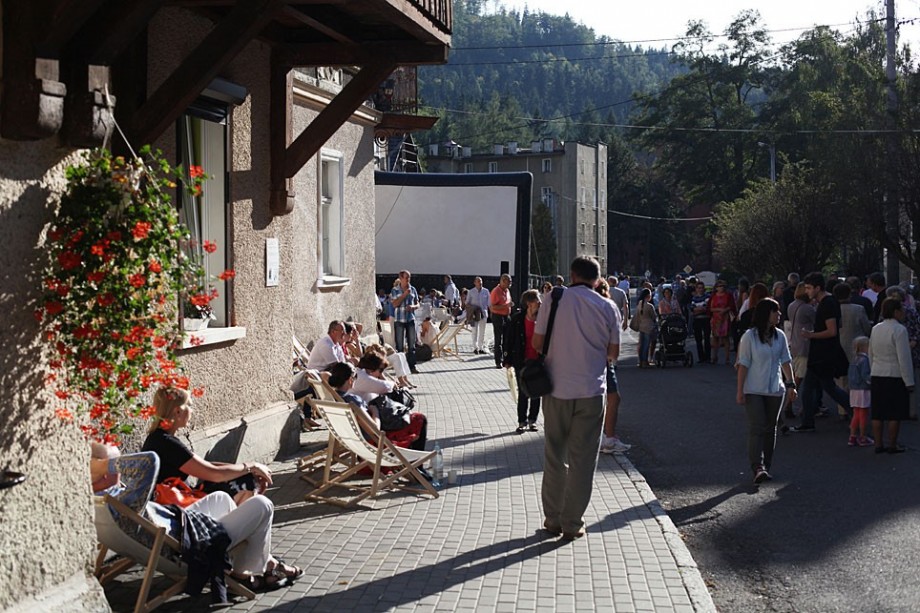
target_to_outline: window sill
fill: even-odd
[[[351,282],[350,278],[348,278],[326,275],[318,280],[317,285],[320,288],[326,288],[328,289],[347,287]]]
[[[187,333],[186,337],[184,338],[182,348],[187,349],[195,348],[224,343],[240,339],[246,336],[246,327],[224,327],[222,328],[208,328],[204,330]],[[191,341],[192,338],[200,339],[202,342],[194,344]]]

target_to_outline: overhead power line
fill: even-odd
[[[728,34],[710,34],[708,35],[680,36],[652,39],[622,40],[609,40],[586,43],[568,43],[506,46],[499,45],[483,46],[451,47],[451,51],[496,50],[583,47],[588,47],[614,45],[621,45],[696,40],[706,38],[727,38]],[[766,33],[781,33],[795,31],[801,31],[824,27],[830,28],[854,25],[854,21],[836,24],[825,24],[803,27],[795,27],[765,30]],[[884,21],[884,17],[880,19],[856,23],[869,23]],[[899,24],[910,22],[913,20],[900,20]]]

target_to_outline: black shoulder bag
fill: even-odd
[[[564,290],[564,287],[555,287],[552,293],[552,304],[546,334],[541,352],[537,359],[527,362],[521,370],[520,379],[520,389],[529,398],[541,397],[550,394],[554,388],[547,368],[545,364],[545,357],[548,351],[558,303]]]

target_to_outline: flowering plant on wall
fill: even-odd
[[[87,438],[116,443],[121,435],[132,432],[138,418],[149,418],[155,410],[147,404],[148,390],[159,384],[187,389],[191,386],[176,357],[184,335],[178,324],[180,303],[191,303],[207,308],[217,293],[205,283],[201,266],[185,254],[190,237],[168,195],[180,184],[194,196],[200,195],[205,176],[197,169],[187,174],[145,146],[139,159],[127,160],[100,149],[87,153],[84,163],[67,168],[67,188],[61,199],[58,214],[47,235],[48,264],[43,279],[43,299],[34,313],[42,325],[48,368],[46,382],[57,399],[55,414],[63,420],[76,420]],[[204,391],[196,388],[192,393],[199,397]],[[191,338],[191,344],[200,344],[200,339]]]

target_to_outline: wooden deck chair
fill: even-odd
[[[437,498],[439,494],[418,470],[426,461],[434,456],[435,451],[419,451],[396,447],[363,411],[348,404],[320,401],[314,401],[316,409],[323,414],[330,431],[329,452],[321,484],[316,489],[305,496],[306,500],[321,501],[349,508],[368,497],[373,498],[386,489],[400,487]],[[332,450],[337,443],[353,453],[359,461],[348,469],[338,473],[333,473]],[[373,468],[372,482],[368,487],[345,482],[364,468]],[[329,490],[337,487],[342,487],[359,491],[357,495],[345,500],[326,495]],[[410,486],[399,484],[402,477],[410,480]],[[367,442],[365,432],[374,440],[374,444]],[[384,469],[393,469],[389,474],[384,474]]]
[[[308,398],[304,399],[314,408],[314,412],[322,416],[322,413],[316,410],[315,400],[340,403],[345,403],[340,395],[324,380],[320,377],[315,377],[309,372],[304,374],[304,380],[313,388],[316,398]],[[302,473],[301,478],[315,486],[320,482],[312,476],[315,471],[324,466],[330,451],[328,446],[318,451],[299,459],[297,465],[297,470]],[[350,466],[354,465],[354,459],[348,450],[337,445],[332,450],[332,457],[335,462]]]
[[[389,321],[379,321],[381,334],[384,343],[392,347],[395,347],[395,335],[393,322]]]
[[[433,344],[432,348],[434,357],[453,357],[462,361],[459,352],[457,335],[467,327],[463,324],[450,324],[441,331]]]
[[[169,535],[166,528],[158,525],[148,518],[146,508],[152,494],[160,460],[153,452],[134,453],[112,459],[114,467],[119,473],[123,487],[110,488],[118,493],[94,496],[95,525],[100,546],[95,565],[95,575],[102,586],[139,563],[145,569],[143,578],[134,609],[135,613],[152,611],[172,597],[184,591],[187,583],[187,567],[180,559],[181,547],[178,541]],[[172,581],[159,595],[150,599],[150,591],[157,571]],[[251,600],[255,594],[228,575],[226,579],[229,591]],[[109,550],[123,556],[107,563],[105,558]]]
[[[307,368],[310,355],[310,351],[296,336],[292,334],[292,359],[295,371]]]

